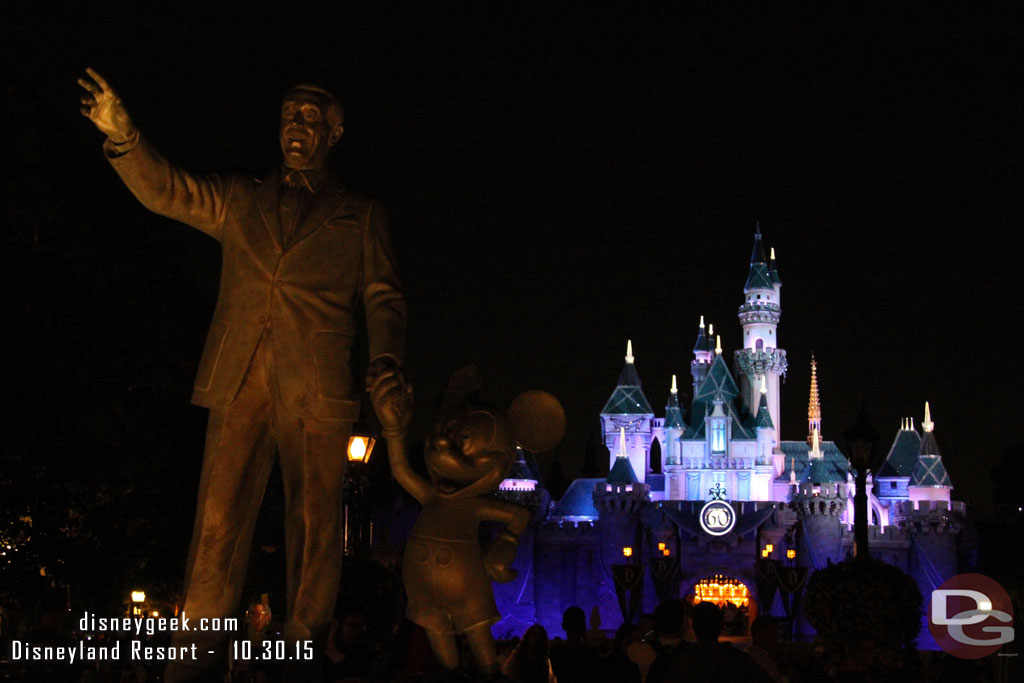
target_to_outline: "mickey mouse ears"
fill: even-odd
[[[528,390],[518,395],[507,410],[507,416],[512,428],[517,442],[525,449],[536,453],[545,452],[551,449],[561,441],[566,432],[566,417],[563,407],[555,396],[543,390]]]

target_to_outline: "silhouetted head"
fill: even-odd
[[[661,602],[655,609],[653,615],[655,632],[660,636],[672,637],[682,635],[685,621],[685,608],[683,602],[677,599],[668,599]]]
[[[722,611],[712,602],[700,602],[693,607],[693,627],[697,640],[704,642],[709,641],[713,642],[717,641],[723,625],[723,618]]]
[[[326,163],[329,150],[342,136],[344,115],[342,105],[329,91],[319,86],[308,84],[300,84],[291,89],[286,95],[282,105],[279,138],[285,166],[292,169],[307,170],[323,167]]]
[[[568,634],[584,634],[586,630],[586,619],[583,610],[577,606],[571,606],[563,612],[562,628]]]

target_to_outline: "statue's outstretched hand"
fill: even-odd
[[[116,143],[126,142],[137,132],[134,125],[119,96],[101,75],[91,68],[86,68],[89,78],[78,78],[77,83],[88,92],[81,97],[81,113],[92,121],[97,128]]]
[[[412,410],[413,394],[411,385],[405,383],[398,372],[394,370],[385,370],[374,378],[370,387],[370,395],[372,404],[382,427],[387,431],[398,431],[406,429],[412,417]]]

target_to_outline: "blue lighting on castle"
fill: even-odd
[[[835,442],[822,438],[822,414],[817,385],[817,365],[813,360],[808,406],[808,432],[796,441],[780,435],[780,382],[789,366],[786,351],[777,345],[782,283],[774,252],[767,257],[758,228],[738,316],[744,344],[728,362],[719,337],[701,318],[691,360],[692,402],[684,406],[675,376],[661,380],[669,389],[663,416],[657,417],[643,389],[630,341],[619,378],[598,418],[610,458],[608,477],[575,479],[559,500],[553,500],[523,463],[499,494],[534,510],[533,522],[522,538],[515,582],[494,585],[500,611],[505,617],[494,629],[495,635],[520,634],[529,624],[540,623],[551,633],[559,633],[563,610],[576,604],[588,612],[598,608],[603,629],[615,629],[632,609],[648,613],[666,596],[733,604],[738,634],[757,613],[767,611],[790,624],[796,635],[810,636],[814,631],[801,615],[797,596],[811,573],[852,554],[855,482],[848,459]],[[952,483],[942,463],[928,404],[919,433],[911,419],[903,419],[882,466],[868,479],[870,555],[902,569],[914,578],[925,596],[958,571],[957,558],[966,549],[964,503],[951,501]],[[618,578],[623,565],[640,569],[641,584],[625,587]],[[936,647],[924,628],[918,646]]]

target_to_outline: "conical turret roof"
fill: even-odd
[[[934,423],[931,419],[929,406],[926,401],[925,412],[925,418],[922,425],[924,431],[915,465],[910,480],[910,486],[952,486],[950,477],[943,464],[940,452],[934,436]]]
[[[613,465],[606,480],[610,484],[633,484],[639,481],[627,457],[616,457]]]
[[[678,397],[677,379],[675,375],[672,376],[672,387],[670,391],[666,406],[666,414],[664,426],[665,429],[684,429],[685,425],[680,404]]]
[[[759,407],[755,421],[755,427],[760,428],[766,428],[773,429],[774,425],[771,418],[766,393],[762,392],[760,395]]]
[[[618,384],[602,410],[601,414],[631,414],[654,415],[648,400],[643,393],[640,379],[635,367],[632,352],[631,340],[627,344],[627,353],[625,363],[619,377]]]

